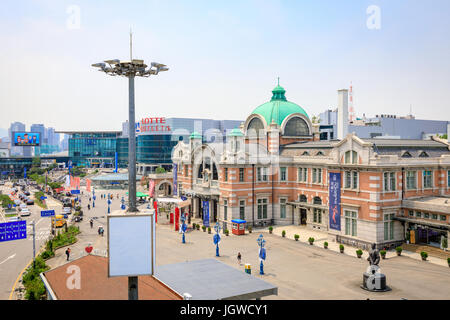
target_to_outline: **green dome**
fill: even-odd
[[[285,89],[279,85],[272,90],[273,95],[270,101],[263,104],[258,107],[251,113],[261,115],[265,120],[268,126],[274,121],[280,126],[285,118],[294,113],[300,113],[304,115],[309,119],[309,118],[306,112],[303,108],[296,104],[288,101],[285,96]]]
[[[200,135],[198,132],[194,131],[190,136],[190,139],[202,139],[201,133]]]
[[[244,136],[240,129],[236,128],[235,128],[227,135],[230,136]]]

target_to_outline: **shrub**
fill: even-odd
[[[422,258],[422,259],[426,260],[426,259],[428,256],[427,252],[422,251],[420,254]]]
[[[211,233],[211,227],[208,227],[208,233]]]
[[[385,256],[386,255],[386,251],[384,250],[380,250],[380,252],[379,252],[381,256]]]
[[[282,237],[285,237],[286,233],[286,232],[284,229],[282,232]]]
[[[447,238],[443,237],[442,239],[442,243],[441,243],[443,248],[445,249],[448,248],[448,242]]]
[[[325,241],[324,243],[324,247],[327,248],[328,246],[328,242]]]
[[[200,229],[200,225],[198,224],[196,224],[196,229],[199,230]]]
[[[228,229],[224,229],[226,230],[224,231],[227,237],[229,234],[229,230]]]
[[[202,225],[202,229],[205,233],[206,229],[206,226],[204,225]]]
[[[247,228],[249,233],[252,233],[252,226],[248,226]]]
[[[273,227],[271,226],[270,225],[268,229],[271,233],[273,231]]]
[[[403,252],[402,251],[402,247],[398,246],[400,247],[396,247],[396,251],[399,253]]]
[[[192,223],[192,227],[194,231],[196,228],[196,224],[194,223]]]
[[[297,242],[299,239],[299,235],[297,234],[295,234],[294,237]]]
[[[361,257],[363,253],[364,252],[360,249],[356,250],[356,253],[358,257]]]
[[[340,244],[339,247],[340,250],[343,251],[344,251],[344,245]]]
[[[450,264],[450,257],[448,258],[447,259],[448,264]]]
[[[410,231],[407,231],[406,234],[406,240],[408,240],[409,242],[410,238]]]
[[[311,245],[314,241],[314,238],[312,237],[311,236],[308,240],[308,241]]]

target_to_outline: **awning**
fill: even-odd
[[[394,220],[404,221],[410,223],[427,226],[439,229],[446,230],[450,230],[450,225],[441,223],[437,223],[423,220],[420,220],[403,217],[394,216]]]

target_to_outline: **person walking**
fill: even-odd
[[[90,210],[90,204],[88,204],[87,208],[88,206],[88,210]]]
[[[241,265],[241,254],[239,251],[237,256],[238,264]]]
[[[91,217],[90,222],[90,226],[92,230],[93,227],[93,220]]]
[[[67,248],[65,252],[67,257],[67,261],[69,261],[70,253],[71,252],[70,248]]]

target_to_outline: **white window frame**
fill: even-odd
[[[383,215],[383,225],[384,237],[384,241],[394,240],[395,235],[394,230],[395,232],[394,222],[393,218],[395,217],[395,213],[389,213]]]
[[[345,235],[351,236],[353,237],[357,237],[358,231],[357,229],[358,225],[358,212],[357,210],[349,209],[344,208],[344,231]],[[347,230],[347,222],[349,218],[349,222],[348,226],[349,226]],[[346,214],[349,213],[349,215]]]
[[[406,190],[416,190],[417,188],[417,171],[413,170],[408,170],[405,175],[406,175],[405,179],[406,181]],[[413,188],[409,188],[408,181],[408,173],[412,173],[411,172],[415,174],[413,175],[414,181],[414,186]]]
[[[243,220],[245,220],[245,200],[239,200],[239,218]],[[241,210],[243,207],[243,216],[242,218]]]
[[[422,183],[423,189],[432,189],[433,187],[433,170],[423,170],[422,173]],[[430,186],[425,186],[425,178],[428,177],[429,177],[431,181],[430,182]],[[425,172],[430,172],[430,175],[425,175]]]
[[[351,190],[357,190],[359,187],[359,172],[355,170],[348,170],[344,171],[344,189]],[[347,175],[350,174],[350,185],[347,184]],[[356,183],[355,180],[355,176],[356,178]]]
[[[383,191],[385,192],[389,192],[396,191],[397,187],[397,181],[396,172],[392,171],[385,171],[387,172],[383,172]],[[392,183],[392,179],[393,181],[393,186]],[[386,176],[387,174],[387,178],[386,180]],[[393,178],[392,176],[393,174]]]
[[[322,184],[323,174],[323,169],[321,168],[312,168],[312,183],[315,184]]]
[[[288,179],[288,172],[287,167],[280,167],[280,181],[282,182],[286,182]],[[283,170],[281,169],[284,169],[284,180],[283,177],[283,172],[282,172]]]

